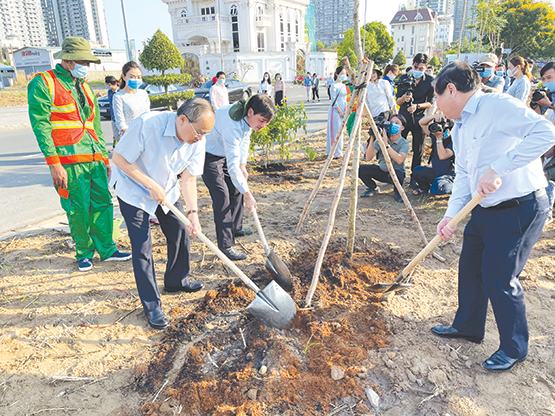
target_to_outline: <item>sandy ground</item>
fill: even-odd
[[[428,258],[414,275],[414,288],[382,299],[370,296],[361,269],[367,263],[376,266],[376,276],[392,276],[423,247],[404,207],[394,202],[388,186],[385,193],[359,202],[356,263],[345,263],[341,254],[348,208],[348,188],[338,211],[337,225],[313,311],[301,311],[299,323],[291,330],[279,331],[263,327],[243,312],[250,296],[213,255],[197,242],[192,243],[192,276],[205,282],[208,293],[162,295],[163,306],[173,321],[169,329],[161,332],[149,329],[140,308],[130,263],[96,263],[92,273],[75,272],[70,236],[53,233],[1,242],[0,249],[0,415],[213,415],[440,415],[445,416],[508,415],[555,416],[555,227],[550,225],[537,245],[526,268],[525,285],[531,338],[528,360],[507,374],[488,374],[479,364],[497,348],[497,330],[490,310],[486,340],[481,344],[437,339],[430,332],[431,325],[450,322],[456,308],[456,271],[461,235],[440,248],[446,263]],[[303,299],[340,167],[335,161],[301,236],[294,235],[294,227],[323,162],[293,162],[287,171],[269,174],[253,173],[249,180],[259,203],[259,213],[268,237],[297,278],[294,299]],[[410,196],[427,236],[431,237],[446,205],[446,200]],[[250,259],[238,264],[259,282],[265,282],[262,248],[253,235],[240,240]],[[201,221],[208,236],[215,237],[207,190],[200,186]],[[162,288],[165,246],[162,234],[154,228],[156,271]],[[370,387],[380,398],[378,406],[372,406],[364,390]],[[333,366],[346,373],[336,382],[329,373]],[[129,248],[125,230],[118,242],[123,249]],[[202,393],[213,392],[213,402],[203,401]],[[268,376],[258,373],[263,362],[268,369]],[[321,146],[322,137],[313,142]]]

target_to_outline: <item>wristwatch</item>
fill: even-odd
[[[187,218],[190,214],[194,213],[198,213],[198,211],[196,210],[188,210],[186,213]]]

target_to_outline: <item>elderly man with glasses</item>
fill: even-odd
[[[189,244],[187,232],[193,236],[201,231],[198,215],[196,177],[203,173],[205,154],[205,143],[204,136],[212,130],[215,120],[214,112],[209,102],[200,98],[194,98],[187,101],[175,112],[154,112],[146,113],[132,122],[115,149],[112,158],[114,165],[111,181],[119,201],[121,211],[126,223],[133,252],[133,268],[138,291],[149,325],[156,329],[164,329],[169,322],[162,310],[160,296],[155,277],[149,222],[150,215],[156,215],[167,241],[167,262],[164,282],[165,292],[194,292],[203,288],[202,283],[189,280]],[[180,195],[185,202],[186,214],[192,225],[187,229],[165,205],[165,200],[183,211]]]

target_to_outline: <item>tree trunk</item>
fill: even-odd
[[[354,0],[354,10],[353,14],[354,22],[354,43],[355,53],[357,57],[359,65],[362,61],[363,55],[360,34],[360,18],[359,14],[360,6],[360,0]]]

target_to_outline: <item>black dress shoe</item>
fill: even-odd
[[[169,325],[169,321],[160,307],[159,307],[151,311],[145,311],[146,317],[150,326],[155,329],[164,329]]]
[[[512,358],[507,355],[504,351],[498,350],[486,360],[482,364],[483,368],[489,371],[505,371],[509,370],[516,364],[525,360],[526,356],[519,358]]]
[[[234,261],[245,260],[247,257],[247,255],[236,250],[232,247],[228,248],[221,251],[230,259]]]
[[[241,237],[248,236],[253,234],[253,232],[251,229],[247,228],[242,228],[242,229],[235,232],[234,233],[234,237]]]
[[[191,293],[196,292],[204,288],[204,284],[200,282],[196,281],[187,281],[185,285],[176,287],[165,287],[165,292],[172,293],[182,292]]]
[[[438,336],[448,338],[461,338],[476,343],[482,343],[483,338],[473,336],[461,333],[460,331],[455,328],[451,326],[443,325],[438,325],[431,328],[432,333]]]

